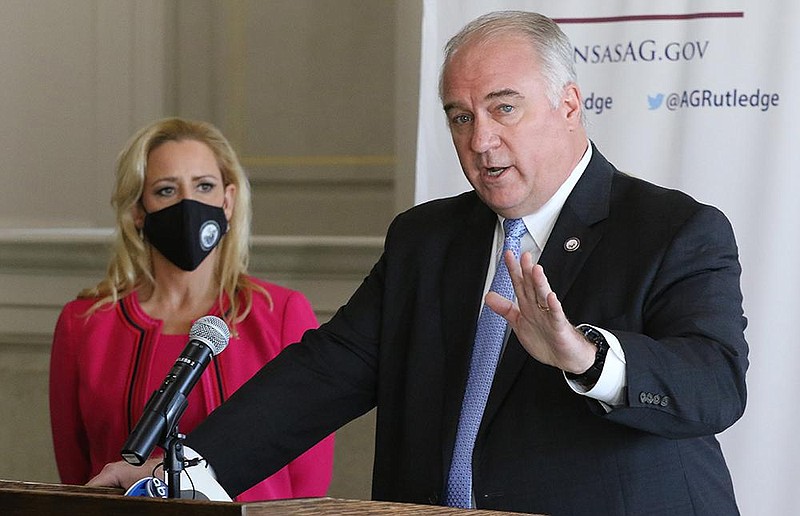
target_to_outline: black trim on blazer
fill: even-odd
[[[214,364],[214,373],[219,394],[220,398],[220,404],[224,403],[225,399],[225,394],[217,356],[212,356],[212,361]]]
[[[126,412],[128,429],[129,433],[133,431],[134,424],[133,419],[133,408],[132,403],[134,392],[135,380],[138,372],[146,334],[146,330],[135,323],[128,312],[123,301],[119,301],[121,312],[128,323],[139,332],[139,336],[133,369],[131,374],[128,394],[127,399],[127,408]]]

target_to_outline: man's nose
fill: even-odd
[[[473,127],[473,132],[471,140],[471,145],[473,152],[482,153],[492,149],[498,146],[500,139],[495,129],[496,129],[495,124],[490,120],[481,120],[475,119]]]

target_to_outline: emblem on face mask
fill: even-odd
[[[210,220],[205,222],[200,229],[200,246],[204,251],[208,251],[214,248],[218,241],[221,233],[219,225],[215,220]]]

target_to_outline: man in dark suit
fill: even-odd
[[[447,46],[440,93],[460,163],[475,191],[417,206],[396,217],[387,234],[383,256],[348,302],[330,321],[273,360],[190,436],[185,443],[208,460],[222,486],[234,494],[246,489],[346,422],[378,406],[373,487],[374,499],[560,514],[730,515],[738,513],[730,477],[715,435],[733,424],[745,410],[747,356],[738,257],[732,229],[722,213],[677,191],[663,189],[617,171],[586,138],[569,41],[552,21],[535,13],[493,13],[468,24]],[[476,334],[482,333],[484,302],[508,321],[487,398],[478,403],[478,432],[464,444],[462,428],[474,407],[463,399],[471,397]],[[503,248],[505,220],[524,222],[520,258]],[[513,301],[489,291],[504,266],[514,286]],[[466,450],[466,465],[458,463],[459,450]]]

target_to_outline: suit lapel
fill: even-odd
[[[549,237],[539,261],[544,269],[551,287],[560,300],[564,300],[583,265],[602,236],[604,224],[598,224],[608,216],[611,186],[614,169],[593,146],[593,155],[584,173],[568,198],[559,216]],[[481,429],[491,421],[525,363],[530,357],[513,333],[507,341],[506,348],[497,369],[481,425]]]
[[[465,388],[478,316],[482,303],[482,296],[492,245],[497,216],[475,196],[475,201],[457,223],[461,225],[448,247],[442,279],[442,328],[445,353],[445,401],[443,409],[443,469],[446,475],[448,470]]]

